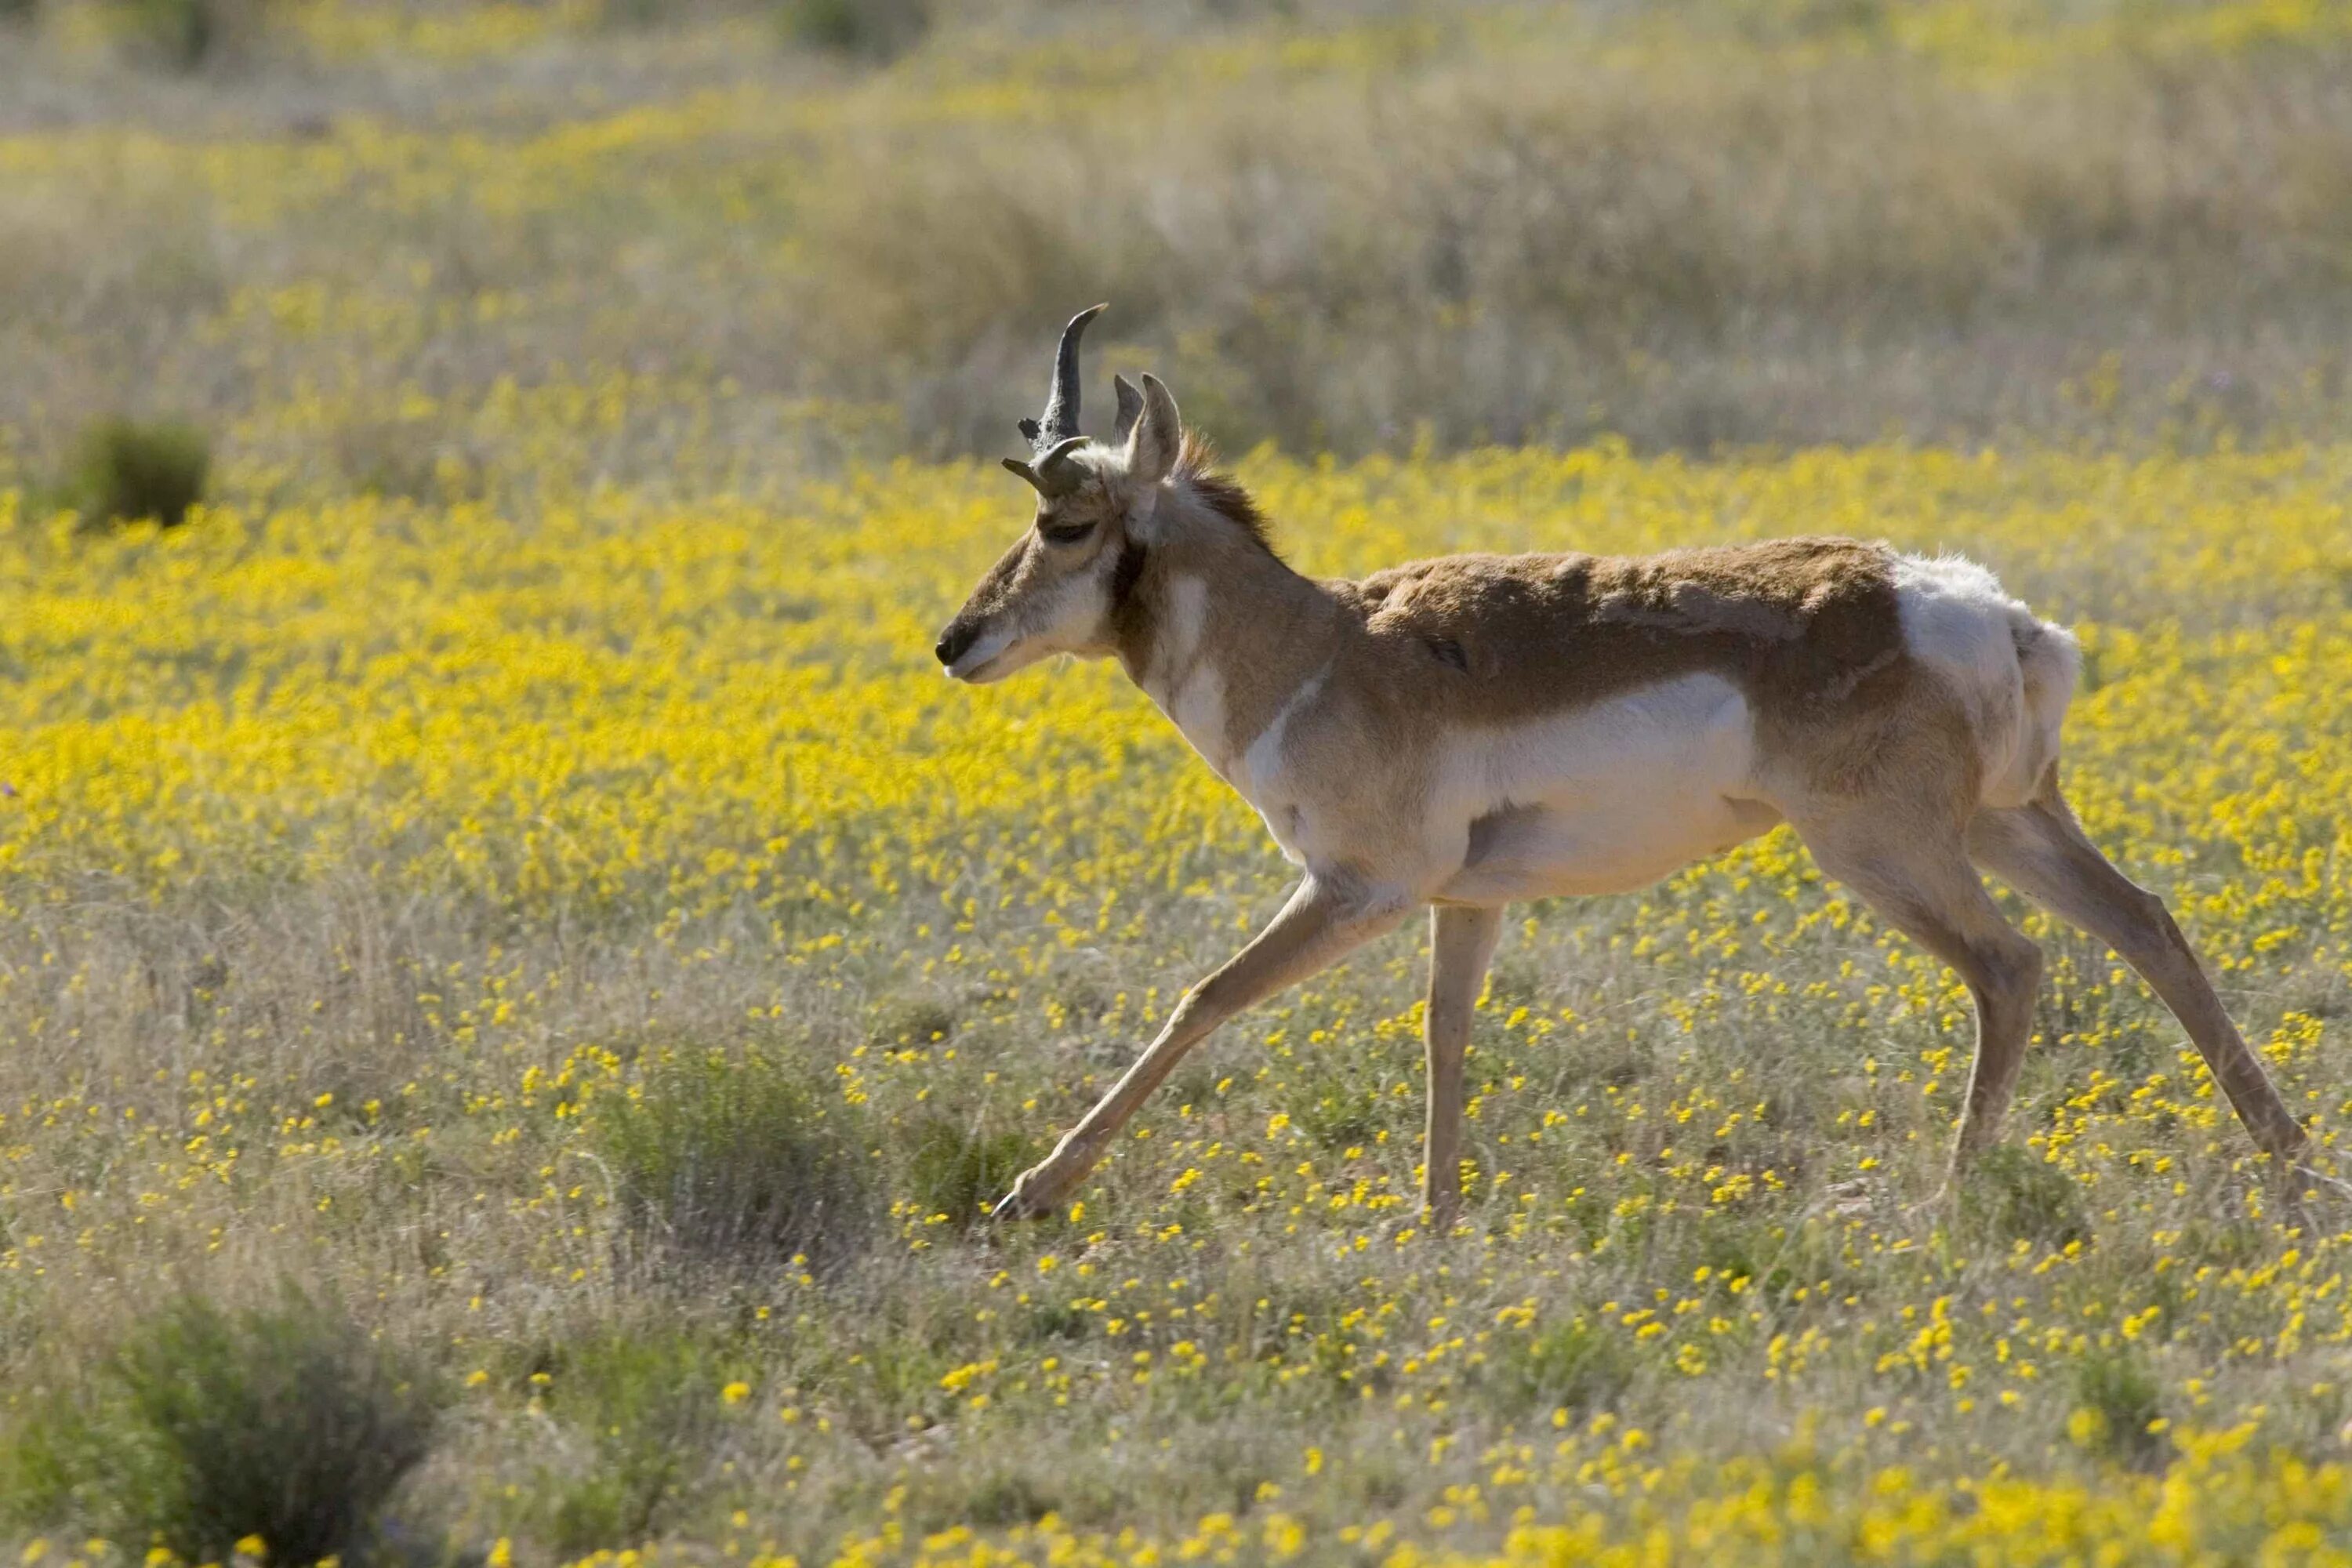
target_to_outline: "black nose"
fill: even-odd
[[[959,623],[950,625],[943,633],[935,647],[935,654],[942,665],[951,666],[971,646],[977,636],[977,627]]]

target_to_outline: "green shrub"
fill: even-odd
[[[168,527],[183,523],[189,510],[204,498],[212,463],[209,439],[196,427],[177,422],[143,423],[118,418],[100,423],[84,434],[65,497],[91,523],[152,519]]]
[[[194,70],[244,39],[257,25],[258,0],[116,0],[118,37],[128,52],[142,60],[173,70]]]
[[[566,1558],[639,1544],[662,1530],[698,1493],[728,1415],[719,1392],[730,1377],[706,1348],[685,1337],[616,1333],[566,1347],[548,1383],[547,1407],[558,1421],[586,1436],[589,1463],[573,1476],[547,1478],[541,1489],[551,1542]]]
[[[2085,1445],[2124,1462],[2144,1467],[2160,1458],[2164,1447],[2161,1435],[2149,1429],[2161,1415],[2160,1384],[2142,1357],[2126,1346],[2095,1351],[2076,1362],[2074,1379],[2078,1417],[2089,1417],[2077,1430]]]
[[[926,1533],[958,1527],[1001,1530],[1034,1524],[1050,1513],[1070,1514],[1071,1510],[1061,1483],[1036,1476],[1022,1465],[1019,1456],[1003,1454],[970,1471],[950,1470],[943,1467],[918,1472],[903,1505],[908,1517]],[[1104,1517],[1116,1517],[1117,1499],[1105,1499]]]
[[[392,1492],[429,1452],[438,1411],[437,1386],[336,1310],[318,1305],[289,1284],[275,1307],[231,1312],[197,1295],[180,1296],[140,1326],[112,1357],[84,1400],[52,1396],[30,1413],[9,1451],[9,1489],[22,1512],[85,1514],[121,1541],[156,1541],[187,1562],[226,1561],[236,1541],[258,1535],[274,1561],[305,1563],[365,1550]]]
[[[1331,1151],[1374,1142],[1387,1120],[1388,1101],[1375,1088],[1343,1084],[1333,1080],[1308,1086],[1307,1092],[1314,1097],[1294,1101],[1290,1112],[1293,1122],[1320,1147]]]
[[[644,29],[655,26],[665,19],[663,0],[602,0],[598,14],[599,22],[606,27],[626,29]]]
[[[799,47],[868,59],[886,60],[907,51],[920,40],[929,25],[929,7],[925,0],[782,0],[778,16],[786,40]]]
[[[940,1003],[928,1000],[906,1000],[886,1006],[877,1014],[870,1035],[872,1044],[886,1047],[920,1047],[950,1038],[958,1026],[954,1012]]]
[[[56,1386],[12,1388],[0,1397],[0,1522],[37,1530],[73,1516],[81,1487],[104,1472],[107,1457],[100,1446],[87,1405]]]
[[[992,1133],[961,1121],[939,1116],[923,1122],[915,1133],[909,1177],[912,1199],[926,1216],[943,1213],[961,1224],[972,1224],[984,1216],[992,1203],[1009,1191],[1014,1180],[1032,1163],[1037,1152],[1026,1135],[1012,1131]]]
[[[1632,1356],[1625,1340],[1580,1316],[1542,1328],[1528,1342],[1518,1354],[1496,1357],[1494,1378],[1499,1394],[1520,1408],[1551,1407],[1590,1412],[1607,1406],[1623,1393],[1633,1376]]]
[[[2027,1149],[2014,1144],[1998,1144],[1977,1152],[1963,1177],[1962,1211],[2002,1239],[2060,1247],[2086,1237],[2089,1234],[2079,1187],[2066,1173]]]
[[[638,1092],[609,1100],[592,1119],[591,1136],[613,1172],[631,1239],[710,1261],[772,1264],[801,1255],[813,1268],[827,1268],[852,1256],[872,1229],[876,1215],[863,1153],[845,1134],[845,1111],[825,1105],[795,1066],[757,1051],[663,1057],[647,1065]]]

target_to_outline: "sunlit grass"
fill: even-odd
[[[1625,550],[1814,531],[1968,552],[2085,642],[2066,785],[2099,841],[2169,902],[2334,1169],[2352,1080],[2352,465],[2325,331],[2336,267],[2344,6],[2304,3],[1446,8],[928,6],[936,26],[889,67],[793,57],[773,15],[313,0],[271,7],[253,53],[184,79],[103,78],[56,123],[57,84],[0,58],[1,110],[0,599],[0,1549],[34,1563],[282,1555],[332,1538],[405,1562],[1741,1563],[2340,1563],[2352,1538],[2352,1215],[2256,1158],[2173,1022],[2109,952],[2013,904],[2051,960],[2008,1142],[1936,1208],[1970,1038],[1966,992],[1775,836],[1634,896],[1516,909],[1473,1031],[1462,1226],[1435,1236],[1419,1215],[1421,936],[1400,933],[1238,1020],[1183,1063],[1061,1215],[1007,1229],[981,1213],[1118,1074],[1178,996],[1278,907],[1289,877],[1255,819],[1111,668],[1061,666],[976,691],[940,679],[931,642],[1029,510],[994,466],[891,459],[1009,435],[1043,368],[1030,327],[1113,293],[1092,373],[1155,367],[1220,435],[1397,454],[1358,460],[1249,450],[1235,462],[1303,570],[1346,574],[1453,549]],[[184,418],[177,485],[108,506],[72,470],[86,425]],[[80,80],[109,13],[59,0],[0,37]],[[1888,428],[1997,433],[1972,450],[1885,437]],[[2087,267],[2063,300],[2038,268],[2066,252]]]
[[[1935,1181],[1968,1066],[1965,994],[1773,837],[1639,896],[1521,910],[1475,1026],[1465,1228],[1449,1238],[1418,1227],[1417,940],[1397,938],[1249,1016],[1186,1064],[1060,1221],[972,1229],[969,1211],[1098,1093],[1174,997],[1274,906],[1285,878],[1258,826],[1112,669],[1073,666],[975,692],[938,678],[931,634],[1023,514],[1001,474],[962,466],[861,472],[785,502],[552,491],[528,512],[382,498],[199,508],[186,527],[97,535],[18,514],[0,559],[0,867],[5,867],[0,1292],[18,1366],[68,1365],[162,1264],[230,1281],[294,1262],[446,1351],[462,1407],[409,1500],[463,1536],[577,1552],[663,1538],[891,1556],[924,1531],[1127,1561],[1122,1528],[1162,1552],[1549,1551],[1648,1532],[1771,1561],[1986,1550],[2040,1562],[2053,1522],[2133,1552],[2210,1548],[2347,1518],[2352,1481],[2336,1465],[2346,1218],[2281,1194],[2168,1021],[2109,954],[2021,910],[2054,960],[2009,1148],[1945,1212],[1911,1209]],[[2326,1150],[2338,1137],[2352,887],[2342,875],[2352,731],[2334,696],[2352,675],[2352,449],[2326,445],[2184,458],[1859,449],[1697,464],[1601,449],[1318,466],[1259,454],[1243,465],[1305,567],[1337,572],[1465,546],[1616,548],[1818,530],[1966,548],[2085,633],[2088,676],[2067,733],[2071,792],[2117,858],[2167,893]],[[674,1464],[565,1387],[656,1331],[709,1385]],[[697,1159],[727,1165],[728,1210],[776,1221],[720,1276],[668,1244],[698,1225]],[[582,413],[542,416],[530,441],[563,450]],[[68,1396],[30,1379],[15,1419]]]

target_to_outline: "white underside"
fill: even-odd
[[[1779,818],[1752,794],[1754,744],[1749,708],[1736,686],[1715,675],[1690,675],[1658,683],[1573,712],[1505,730],[1464,730],[1450,747],[1429,806],[1432,838],[1462,846],[1463,868],[1440,888],[1437,897],[1463,903],[1491,903],[1528,898],[1631,890],[1752,837]]]

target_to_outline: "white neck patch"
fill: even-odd
[[[1198,753],[1223,775],[1228,774],[1223,677],[1205,648],[1208,584],[1198,575],[1182,574],[1170,582],[1150,656],[1140,683],[1162,712],[1174,722]]]

